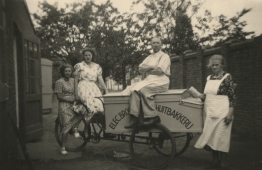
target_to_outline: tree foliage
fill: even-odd
[[[141,4],[145,10],[141,13],[132,11],[129,13],[120,14],[109,0],[106,3],[98,5],[93,0],[80,3],[76,3],[68,4],[63,8],[58,9],[58,3],[52,5],[45,1],[38,4],[42,12],[33,14],[33,18],[37,24],[36,31],[37,36],[41,39],[41,49],[42,57],[48,58],[54,61],[60,61],[74,65],[81,60],[81,50],[86,47],[94,47],[97,51],[96,62],[102,66],[104,77],[108,76],[111,69],[116,82],[122,82],[124,88],[126,85],[126,75],[128,71],[131,78],[138,73],[135,71],[129,71],[127,69],[135,70],[137,66],[146,56],[150,54],[150,38],[157,35],[161,36],[163,44],[163,50],[168,53],[172,53],[181,54],[187,50],[194,50],[210,42],[216,45],[220,45],[230,39],[236,38],[240,40],[246,39],[246,37],[254,35],[254,32],[246,32],[242,29],[248,24],[240,19],[252,9],[244,9],[234,17],[228,19],[226,16],[213,17],[210,11],[206,11],[204,17],[197,16],[198,24],[195,26],[198,31],[194,32],[191,22],[192,17],[197,14],[198,10],[206,0],[196,0],[197,3],[193,4],[188,0],[163,0],[159,1],[151,0],[135,0],[132,5],[132,9]],[[217,21],[215,25],[213,21]]]
[[[198,23],[195,27],[201,32],[198,34],[196,34],[197,40],[199,44],[203,46],[203,45],[210,44],[215,46],[219,46],[224,43],[228,41],[235,41],[235,40],[239,41],[247,39],[248,37],[252,37],[254,36],[254,32],[253,31],[247,32],[249,31],[244,31],[244,27],[247,25],[247,21],[241,21],[242,17],[252,10],[250,9],[246,9],[244,8],[241,12],[237,13],[236,16],[229,18],[223,15],[219,15],[218,17],[213,17],[210,11],[206,10],[204,16],[202,17],[197,17]]]
[[[67,5],[66,8],[58,9],[56,3],[54,6],[45,1],[39,3],[39,7],[43,10],[43,15],[33,14],[38,26],[36,30],[38,36],[41,40],[42,48],[42,56],[50,59],[54,61],[59,60],[73,65],[80,61],[81,61],[81,50],[85,47],[94,47],[97,51],[96,61],[103,67],[105,77],[109,74],[109,70],[113,70],[117,81],[123,80],[125,84],[125,69],[127,65],[135,65],[142,60],[140,58],[140,53],[136,50],[139,42],[134,39],[133,32],[129,28],[135,23],[130,20],[130,16],[124,15],[120,15],[116,8],[114,8],[109,0],[104,4],[98,5],[91,1],[85,2],[84,4],[80,3],[75,3]]]
[[[137,14],[138,24],[143,25],[142,29],[140,29],[141,38],[142,44],[148,45],[149,39],[154,35],[158,35],[162,37],[163,41],[163,50],[169,53],[175,53],[180,54],[184,52],[185,50],[189,48],[193,50],[196,49],[197,46],[194,40],[194,36],[191,21],[187,13],[190,6],[193,14],[198,10],[201,5],[201,2],[197,1],[199,3],[192,5],[191,1],[183,0],[164,0],[160,1],[148,0],[138,0],[133,3],[133,5],[143,4],[146,10],[142,13]]]

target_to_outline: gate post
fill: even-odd
[[[198,80],[199,88],[198,90],[202,91],[204,90],[205,82],[204,71],[205,64],[204,63],[203,51],[202,49],[198,49],[196,54],[197,56],[196,55],[197,60],[197,64],[199,69],[199,73],[198,77],[200,77],[196,80]]]

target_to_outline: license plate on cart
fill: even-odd
[[[172,132],[202,132],[203,126],[203,117],[202,113],[203,107],[203,103],[200,99],[196,99],[191,97],[182,100],[182,95],[187,89],[173,89],[155,96],[154,99],[156,103],[156,109],[161,120],[161,124],[165,126]],[[129,95],[123,95],[120,93],[110,93],[103,96],[105,109],[106,129],[106,133],[120,133],[131,132],[133,129],[126,129],[123,127],[129,124]]]

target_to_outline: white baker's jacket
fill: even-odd
[[[143,65],[144,64],[151,66],[158,67],[165,73],[161,75],[147,75],[145,79],[132,85],[128,87],[123,91],[122,90],[122,94],[130,94],[130,91],[134,91],[134,90],[138,91],[144,87],[146,86],[153,87],[169,84],[170,68],[171,63],[170,58],[168,55],[160,50],[159,52],[149,55],[139,66],[139,67]]]

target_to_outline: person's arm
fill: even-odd
[[[140,74],[142,75],[141,80],[144,80],[146,77],[146,73],[142,73],[144,74]]]
[[[109,93],[107,88],[104,82],[102,75],[102,69],[100,65],[98,65],[97,70],[97,80],[99,84],[99,86],[100,84],[105,92],[105,94]]]
[[[54,91],[55,95],[56,93],[57,98],[59,101],[60,102],[64,102],[73,103],[74,101],[74,99],[69,99],[64,97],[63,92],[63,84],[59,79],[57,82],[56,80]]]
[[[103,89],[103,91],[104,89],[106,94],[109,93],[107,88],[106,87],[106,86],[102,77],[102,75],[99,75],[98,78],[98,82],[102,87]]]
[[[152,69],[147,72],[148,74],[155,75],[161,75],[165,73],[165,71],[170,69],[170,67],[171,63],[170,58],[167,54],[162,54],[164,55],[160,56],[157,66],[153,67],[152,68]]]
[[[141,64],[139,67],[139,72],[142,74],[144,74],[156,68],[145,64]]]
[[[229,107],[229,111],[226,118],[225,119],[226,126],[227,125],[231,123],[233,119],[234,107]]]
[[[197,97],[200,98],[203,102],[205,100],[206,96],[205,94],[199,93],[201,94]]]
[[[226,125],[230,124],[232,121],[233,120],[234,108],[236,104],[236,98],[237,100],[236,91],[237,84],[235,83],[234,82],[231,75],[230,75],[224,80],[226,85],[228,86],[227,95],[229,99],[229,111],[225,120]]]
[[[142,63],[140,64],[138,69],[139,73],[143,74],[141,75],[145,74],[144,75],[149,71],[155,68],[153,67],[148,65],[150,57],[149,55],[148,57],[144,59]]]
[[[62,93],[56,93],[57,97],[57,99],[61,102],[74,103],[75,100],[73,99],[69,99],[64,97]]]
[[[201,94],[197,97],[200,98],[202,102],[204,102],[206,98],[206,95],[202,93],[199,93]],[[210,77],[208,75],[207,79],[208,81]]]
[[[74,94],[75,100],[79,100],[78,91],[78,84],[80,76],[81,70],[81,64],[79,63],[77,63],[74,67],[75,70],[73,74],[74,78]]]
[[[74,94],[75,100],[79,100],[78,91],[78,83],[80,75],[80,72],[76,73],[74,75]]]
[[[143,64],[139,65],[139,71],[142,75],[145,74],[159,75],[163,73],[162,69],[160,67],[150,66],[146,64],[141,63]]]
[[[155,67],[155,68],[147,72],[148,74],[155,75],[160,75],[164,73],[160,67]]]

